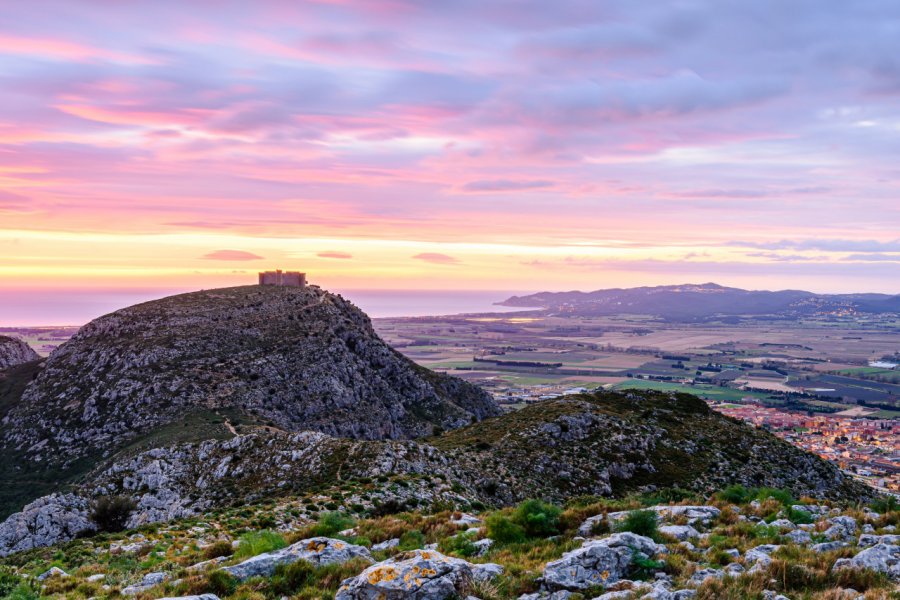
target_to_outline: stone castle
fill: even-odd
[[[291,271],[284,271],[280,270],[259,272],[259,285],[271,285],[287,287],[305,287],[306,283],[306,273]]]

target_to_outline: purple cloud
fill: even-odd
[[[546,188],[554,186],[554,182],[545,180],[517,180],[495,179],[493,180],[482,180],[469,182],[462,186],[462,189],[473,192],[493,192],[516,191]]]

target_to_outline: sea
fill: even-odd
[[[95,290],[45,291],[0,290],[0,327],[56,326],[61,325],[81,325],[95,318],[125,307],[190,290],[176,289],[170,290],[148,289],[144,290]],[[519,308],[497,306],[493,304],[512,296],[529,292],[494,290],[357,290],[330,290],[351,301],[373,318],[446,315],[469,313],[498,313],[523,310]]]

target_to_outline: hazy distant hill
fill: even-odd
[[[900,313],[900,295],[870,294],[819,294],[795,290],[771,291],[750,291],[707,283],[621,289],[617,288],[593,291],[543,292],[525,296],[514,296],[497,304],[505,306],[544,309],[552,313],[597,316],[621,314],[638,314],[653,315],[667,320],[680,321],[707,320],[720,317],[755,316],[770,315],[776,317],[822,314],[850,311],[869,313]]]

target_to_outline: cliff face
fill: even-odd
[[[5,336],[0,336],[0,370],[6,369],[12,367],[31,361],[38,360],[40,357],[28,344],[19,339]]]
[[[187,412],[231,415],[232,420],[250,420],[288,431],[315,430],[342,437],[369,439],[402,439],[431,434],[435,427],[453,429],[500,412],[487,393],[468,383],[424,370],[386,345],[375,333],[367,316],[346,300],[313,287],[301,288],[246,286],[179,295],[123,309],[89,323],[49,358],[46,366],[3,420],[2,443],[28,461],[66,466],[92,456],[106,456],[169,425],[179,423]]]

